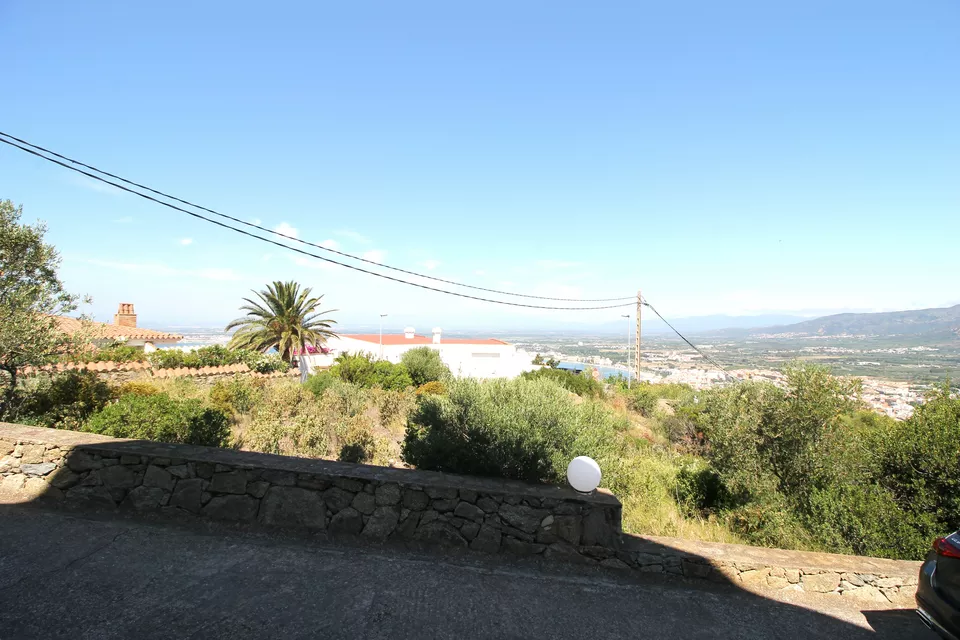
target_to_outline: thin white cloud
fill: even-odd
[[[438,260],[428,259],[419,264],[428,270],[432,270],[436,268],[441,264]]]
[[[386,252],[382,250],[373,250],[362,253],[362,257],[366,259],[377,263],[381,263],[385,260],[386,256]]]
[[[86,259],[85,263],[109,269],[131,273],[137,273],[157,277],[188,277],[219,281],[238,281],[244,278],[229,268],[180,269],[161,263],[127,263],[94,259]]]
[[[347,229],[343,229],[341,230],[335,231],[335,234],[361,244],[368,244],[372,242],[370,238],[358,232]]]
[[[474,271],[474,274],[478,276],[485,276],[486,274],[487,273],[483,270],[482,270],[479,269]]]
[[[337,250],[340,248],[340,244],[336,241],[332,239],[328,239],[320,243],[320,246],[330,249]]]
[[[283,235],[287,236],[291,238],[297,238],[299,233],[298,229],[294,227],[286,222],[281,222],[278,226],[274,228],[274,231]]]
[[[129,224],[133,222],[133,218],[130,216],[123,216],[123,217],[116,219],[113,220],[114,223],[121,224]]]
[[[250,219],[250,222],[255,225],[260,225],[262,224],[262,220],[259,218],[254,218]]]
[[[270,253],[266,253],[261,256],[261,261],[266,262],[271,260],[274,254]]]
[[[537,260],[536,265],[544,269],[561,269],[577,267],[582,265],[582,262],[573,261],[553,260],[548,259],[544,260]]]
[[[179,240],[179,244],[183,246],[188,246],[192,244],[193,244],[194,240],[191,238],[187,237]]]

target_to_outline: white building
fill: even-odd
[[[403,354],[410,349],[425,346],[438,351],[441,359],[455,376],[480,378],[517,377],[520,373],[540,368],[531,364],[532,356],[510,344],[496,339],[442,339],[440,328],[434,328],[432,338],[415,334],[414,328],[407,328],[403,334],[384,334],[381,339],[380,334],[343,334],[327,340],[325,347],[330,353],[310,355],[303,359],[311,372],[314,368],[331,366],[335,358],[343,353],[357,354],[367,353],[378,359],[399,363]]]

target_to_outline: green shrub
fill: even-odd
[[[322,397],[326,389],[330,387],[338,381],[338,378],[329,371],[321,371],[314,374],[310,375],[304,384],[305,388],[311,392],[317,397]]]
[[[603,384],[585,375],[559,369],[543,368],[538,370],[522,373],[521,377],[528,380],[534,380],[545,379],[554,381],[566,389],[582,397],[599,398],[603,396]]]
[[[754,500],[724,513],[724,519],[730,529],[750,544],[759,546],[806,550],[820,550],[824,548],[803,525],[783,496],[775,493],[766,496],[761,500]]]
[[[160,388],[148,381],[142,380],[133,380],[122,383],[116,390],[116,396],[118,397],[129,394],[145,396],[154,395],[161,392]]]
[[[90,417],[82,430],[120,438],[132,438],[163,442],[212,446],[223,446],[230,434],[227,416],[221,411],[207,407],[199,400],[176,400],[164,393],[145,396],[131,394],[123,396],[115,403],[105,407]]]
[[[447,392],[446,387],[441,381],[431,381],[423,384],[417,388],[416,395],[420,396],[425,394],[430,395],[443,395]]]
[[[88,371],[71,371],[56,375],[51,378],[43,377],[31,382],[24,386],[19,394],[24,398],[14,418],[18,421],[47,427],[78,430],[91,415],[105,406],[114,397],[111,388],[96,373]]]
[[[706,443],[704,435],[698,423],[681,414],[682,415],[668,415],[660,417],[659,422],[660,430],[664,436],[682,452],[700,455],[706,455]]]
[[[134,347],[126,346],[122,343],[115,343],[87,351],[80,351],[64,355],[60,360],[64,362],[115,362],[119,363],[144,361],[148,358],[142,347]]]
[[[677,502],[685,508],[687,512],[702,516],[708,516],[736,506],[735,501],[723,482],[719,474],[704,461],[699,458],[695,458],[679,468],[676,478],[676,488]]]
[[[255,409],[252,421],[244,433],[244,444],[254,450],[268,453],[316,457],[328,456],[334,441],[337,415],[324,409],[319,400],[302,385],[292,380],[284,380],[266,387],[262,400]]]
[[[410,419],[403,445],[403,459],[419,468],[457,473],[503,477],[535,482],[561,482],[570,459],[578,455],[590,455],[596,459],[609,461],[619,458],[623,451],[623,445],[618,433],[626,429],[626,422],[600,403],[592,402],[576,403],[562,387],[552,381],[523,379],[478,381],[466,379],[451,381],[448,396],[423,395]]]
[[[241,351],[241,361],[249,367],[251,371],[263,374],[279,372],[285,372],[291,369],[290,363],[284,359],[279,353],[265,354],[253,351]]]
[[[657,407],[658,397],[650,384],[639,384],[624,392],[627,407],[631,410],[641,414],[645,417],[652,417]]]
[[[899,559],[906,558],[920,559],[925,556],[932,539],[948,530],[937,526],[934,514],[902,509],[893,494],[878,484],[857,484],[848,486],[835,485],[811,491],[810,510],[805,515],[806,525],[818,541],[833,552]]]
[[[375,363],[372,384],[365,385],[371,387],[378,387],[387,390],[401,391],[413,385],[412,379],[403,364],[395,364],[385,361],[379,361]]]
[[[438,351],[429,347],[420,347],[406,351],[401,358],[401,362],[406,368],[414,385],[420,387],[428,383],[440,381],[449,378],[451,374],[448,367],[442,361]]]
[[[388,431],[402,433],[408,418],[416,403],[416,394],[409,389],[400,391],[373,388],[366,392],[368,404],[376,408],[380,426]],[[431,385],[440,383],[427,383]]]
[[[379,387],[390,390],[402,390],[413,385],[412,379],[403,364],[394,364],[384,360],[376,361],[368,354],[350,354],[344,353],[337,357],[334,366],[329,370],[332,375],[346,382],[358,385],[365,388]]]
[[[377,445],[369,420],[364,416],[358,416],[350,420],[344,433],[340,440],[341,444],[338,459],[343,462],[360,463],[371,463],[376,455]]]
[[[290,368],[290,364],[281,358],[279,354],[264,354],[256,351],[240,349],[232,349],[219,345],[212,345],[192,350],[170,349],[162,349],[149,354],[148,359],[154,367],[162,369],[171,368],[200,368],[210,366],[221,366],[244,363],[253,371],[260,373],[270,373],[278,371],[285,371]]]
[[[247,376],[235,376],[225,380],[219,380],[211,387],[208,398],[211,405],[229,415],[234,414],[244,415],[250,413],[262,394],[263,385]]]
[[[148,359],[152,366],[162,369],[169,368],[178,368],[190,365],[186,364],[189,352],[178,349],[160,349],[149,354]]]

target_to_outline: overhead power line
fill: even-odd
[[[416,283],[341,262],[239,229],[153,197],[112,181],[70,165],[65,162],[45,156],[37,151],[0,137],[1,142],[85,176],[169,208],[232,231],[270,244],[333,264],[366,274],[403,284],[448,295],[501,305],[537,309],[574,311],[601,310],[633,306],[634,302],[622,304],[590,307],[563,307],[536,305],[498,300],[445,290],[422,284]],[[0,136],[7,136],[0,131]],[[285,238],[290,237],[279,234]]]
[[[8,138],[28,147],[117,180],[160,196],[258,230],[351,259],[375,265],[382,268],[447,284],[506,296],[535,299],[570,302],[609,302],[633,300],[634,296],[598,299],[574,299],[521,294],[466,284],[384,264],[359,256],[290,236],[262,226],[182,199],[103,170],[3,132],[0,135]]]
[[[668,321],[643,297],[640,303],[648,308],[675,333],[688,345],[696,352],[707,361],[711,363],[731,379],[736,378],[731,374],[720,364],[714,359],[704,353],[682,334]]]

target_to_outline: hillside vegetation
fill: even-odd
[[[249,450],[518,479],[530,482],[563,483],[566,465],[576,454],[593,456],[603,469],[603,485],[624,501],[623,524],[628,532],[908,559],[922,558],[932,538],[960,527],[960,400],[945,387],[933,392],[909,420],[900,423],[861,408],[858,381],[833,377],[823,368],[804,364],[788,368],[786,388],[751,382],[700,392],[681,384],[639,385],[627,390],[619,380],[604,385],[582,384],[575,374],[557,372],[509,380],[454,379],[429,349],[408,358],[410,368],[355,355],[341,358],[333,369],[311,377],[305,385],[291,379],[267,380],[241,376],[206,387],[184,379],[133,382],[112,388],[89,372],[69,372],[50,378],[32,378],[18,387],[18,421],[52,427],[77,429],[119,436],[234,447]]]

